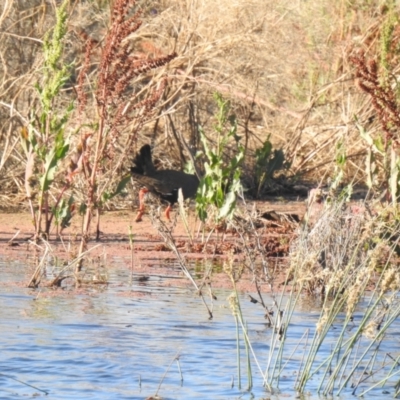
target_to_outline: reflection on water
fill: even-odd
[[[214,318],[211,322],[200,298],[190,291],[174,288],[157,287],[158,278],[129,286],[130,271],[120,268],[109,272],[111,285],[91,288],[84,292],[66,296],[61,291],[51,296],[41,294],[39,290],[28,289],[7,283],[27,280],[24,264],[0,260],[1,291],[0,296],[0,326],[1,336],[0,369],[0,399],[13,399],[35,395],[49,399],[143,399],[156,393],[162,377],[166,374],[158,394],[164,399],[267,399],[286,399],[297,398],[293,389],[296,373],[296,366],[286,369],[286,375],[282,377],[281,394],[272,396],[263,390],[261,375],[253,365],[254,388],[251,394],[238,390],[236,354],[236,326],[226,301],[229,291],[216,291],[218,300],[214,301]],[[261,364],[266,366],[271,330],[266,324],[261,307],[251,304],[243,295],[242,304],[247,321],[252,344]],[[315,324],[319,311],[305,298],[294,318],[290,333],[299,338],[307,328]],[[48,396],[34,388],[22,385],[12,377],[49,392]],[[246,387],[245,368],[241,384]],[[179,365],[174,359],[179,355]]]

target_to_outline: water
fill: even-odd
[[[0,259],[1,288],[0,293],[0,323],[1,341],[0,364],[0,399],[16,399],[30,397],[43,397],[50,399],[144,399],[157,393],[164,399],[297,399],[293,388],[298,360],[282,375],[281,393],[272,396],[263,389],[261,374],[253,362],[253,388],[251,393],[238,389],[236,354],[236,326],[226,299],[230,291],[216,291],[217,299],[213,305],[214,318],[210,321],[202,301],[190,290],[159,286],[160,278],[154,278],[142,284],[129,285],[129,270],[116,267],[111,273],[109,287],[94,285],[83,292],[68,294],[61,290],[41,292],[15,285],[15,281],[26,282],[29,276],[23,263]],[[251,342],[261,364],[265,368],[271,333],[260,306],[252,304],[242,295],[241,302],[247,321]],[[290,332],[298,342],[306,329],[314,326],[319,312],[317,305],[303,301],[294,317]],[[242,387],[246,388],[246,372],[242,359]],[[380,388],[379,398],[386,397]],[[35,387],[25,386],[16,379]],[[318,398],[310,395],[305,398]]]

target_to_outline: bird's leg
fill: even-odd
[[[165,211],[165,215],[168,221],[172,220],[170,218],[171,205],[168,205],[168,206]]]
[[[139,222],[142,221],[142,215],[143,215],[145,210],[144,201],[144,197],[148,190],[147,188],[141,188],[139,192],[139,210],[136,216],[135,221],[135,222]]]

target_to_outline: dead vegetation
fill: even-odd
[[[348,60],[355,47],[372,51],[379,43],[379,36],[386,20],[398,10],[372,2],[367,6],[360,1],[350,3],[269,1],[253,0],[249,2],[216,2],[194,0],[189,2],[173,1],[137,2],[136,10],[141,9],[143,26],[126,38],[126,45],[131,49],[137,65],[175,53],[176,57],[156,72],[140,74],[126,89],[139,92],[147,87],[158,87],[165,79],[165,89],[152,117],[141,130],[137,142],[149,141],[156,145],[161,163],[183,165],[186,159],[180,135],[194,148],[200,147],[198,127],[202,126],[207,134],[215,109],[211,94],[217,90],[230,100],[239,123],[238,133],[245,138],[246,158],[245,184],[250,188],[253,184],[254,151],[269,137],[274,148],[281,148],[290,167],[285,175],[316,179],[329,176],[335,157],[335,145],[338,140],[344,141],[348,162],[345,172],[362,180],[365,173],[363,163],[365,148],[354,121],[354,116],[367,126],[373,136],[380,124],[372,120],[373,114],[371,103],[354,85],[352,68]],[[0,93],[1,203],[2,208],[26,206],[24,187],[25,160],[21,152],[20,135],[34,117],[39,99],[33,85],[41,79],[43,62],[42,47],[44,35],[55,23],[55,4],[40,0],[10,0],[0,6],[1,42]],[[82,2],[74,1],[68,9],[69,19],[63,60],[67,63],[73,62],[71,77],[63,86],[58,107],[64,107],[75,99],[82,99],[78,87],[84,86],[89,98],[97,92],[93,80],[101,66],[95,57],[85,62],[85,34],[93,40],[93,55],[99,54],[110,20],[109,6],[103,1]],[[86,120],[74,117],[68,132],[71,136],[71,149],[78,147],[77,128]],[[135,121],[126,121],[118,132],[126,140],[135,128]],[[90,106],[86,111],[86,119],[96,115],[95,107]],[[65,166],[59,168],[57,180],[65,180]],[[115,207],[124,200],[115,198],[107,206]],[[120,155],[126,150],[119,145],[115,149]],[[115,181],[127,164],[114,175]],[[83,108],[75,107],[75,114]],[[209,133],[207,139],[214,141]],[[79,189],[75,196],[81,197]]]

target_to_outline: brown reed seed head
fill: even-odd
[[[78,76],[77,97],[78,95],[78,115],[80,119],[83,112],[86,107],[87,103],[87,95],[84,89],[84,84],[87,73],[90,65],[90,61],[93,48],[96,42],[88,36],[86,40],[85,51],[85,55],[83,64],[80,72]]]
[[[400,126],[400,108],[396,99],[396,94],[390,84],[384,80],[380,81],[378,70],[378,66],[376,60],[372,59],[367,60],[364,53],[360,51],[357,55],[350,57],[350,60],[356,68],[355,76],[356,80],[356,85],[363,91],[370,95],[373,106],[375,109],[383,130],[386,134],[386,139],[388,140],[393,138],[394,133]]]
[[[128,13],[130,8],[136,5],[136,1],[134,0],[115,0],[113,7],[112,12],[111,18],[113,23],[117,23],[118,24],[122,22],[124,17]]]
[[[101,146],[101,152],[106,159],[110,160],[114,158],[115,150],[122,128],[134,123],[135,128],[131,133],[125,145],[127,149],[146,121],[152,116],[156,105],[163,93],[166,85],[166,79],[161,79],[158,83],[157,88],[146,92],[133,90],[133,79],[154,69],[165,65],[178,55],[174,53],[152,59],[138,59],[137,53],[129,40],[129,36],[140,28],[142,23],[140,20],[141,10],[135,10],[132,16],[129,11],[137,4],[132,0],[115,0],[111,14],[111,25],[103,42],[103,46],[99,47],[101,56],[98,66],[97,85],[95,96],[98,117],[103,121],[102,125],[107,131],[104,142]],[[79,106],[78,115],[82,115],[87,103],[87,97],[84,87],[94,48],[98,43],[89,37],[84,31],[77,34],[86,40],[86,45],[84,62],[78,78],[78,86],[77,90]]]
[[[140,12],[137,12],[134,16],[122,23],[120,18],[116,18],[106,39],[106,43],[103,49],[100,65],[98,79],[98,87],[96,97],[97,103],[100,110],[99,114],[107,120],[113,119],[113,126],[125,123],[129,121],[131,112],[144,106],[144,117],[147,117],[150,109],[154,108],[156,102],[161,97],[161,93],[154,92],[150,95],[144,101],[135,97],[135,92],[129,88],[133,78],[169,63],[172,59],[176,57],[176,53],[154,59],[138,61],[134,55],[133,50],[125,40],[129,35],[140,27],[141,23],[138,19]]]
[[[133,33],[138,30],[142,23],[139,19],[142,11],[138,10],[130,17],[129,10],[136,5],[136,1],[130,0],[116,0],[113,6],[111,18],[111,26],[105,38],[104,45],[101,50],[101,58],[99,63],[96,99],[100,117],[105,119],[108,124],[112,120],[114,126],[126,122],[129,118],[129,112],[143,106],[140,99],[136,101],[133,90],[128,90],[133,78],[169,63],[178,54],[174,53],[153,59],[138,60],[131,45],[127,39]],[[89,37],[84,31],[77,34],[86,41],[85,58],[78,80],[79,115],[83,112],[87,102],[84,87],[84,81],[88,70],[93,49],[97,42]],[[154,107],[154,100],[161,97],[152,93],[152,100],[146,99],[144,104],[148,107]],[[128,109],[125,108],[129,100],[130,102]]]

